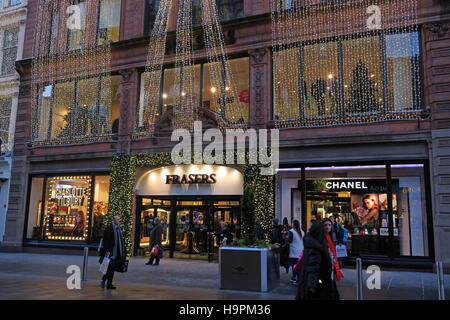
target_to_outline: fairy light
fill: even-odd
[[[273,53],[274,105],[274,118],[278,127],[315,127],[338,124],[356,124],[387,120],[406,119],[418,119],[422,108],[420,88],[419,43],[417,34],[418,28],[417,14],[418,0],[380,2],[371,0],[355,0],[320,3],[313,1],[306,4],[302,1],[271,0],[272,40]],[[379,5],[382,13],[382,30],[370,30],[367,26],[367,8],[373,5]],[[382,61],[386,61],[385,68]],[[383,68],[387,74],[383,75]]]
[[[81,2],[69,0],[38,0],[36,26],[34,37],[32,66],[31,68],[32,140],[34,144],[62,144],[76,142],[84,142],[97,141],[108,138],[112,132],[112,97],[117,93],[112,90],[110,69],[111,61],[110,41],[118,39],[110,39],[113,33],[103,27],[113,25],[110,20],[114,18],[109,7],[117,4],[113,1],[86,0]],[[66,11],[69,5],[79,5],[81,13],[81,29],[75,29],[69,30]],[[97,18],[102,22],[102,27],[97,45]]]

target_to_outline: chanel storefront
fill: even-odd
[[[135,217],[134,254],[141,255],[148,253],[149,247],[150,233],[153,227],[153,218],[159,217],[163,230],[162,246],[166,255],[178,258],[207,259],[213,259],[217,257],[219,243],[220,221],[226,222],[236,238],[240,236],[240,202],[243,191],[243,176],[238,167],[232,167],[213,165],[177,165],[153,169],[141,169],[137,174],[135,193],[136,204]]]

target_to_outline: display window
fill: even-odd
[[[284,198],[291,197],[283,200],[281,204],[283,216],[290,213],[284,207],[290,202],[291,219],[302,219],[303,230],[307,231],[313,221],[333,217],[339,226],[345,229],[348,236],[346,243],[347,251],[350,256],[371,255],[378,255],[394,257],[429,257],[431,240],[429,231],[430,217],[427,200],[426,166],[420,163],[404,164],[394,163],[389,165],[372,165],[317,167],[304,167],[305,180],[301,180],[301,168],[281,170],[282,174],[282,193]],[[303,187],[306,192],[302,194]]]
[[[98,242],[102,236],[104,218],[107,213],[109,197],[109,176],[76,175],[72,176],[32,177],[28,209],[28,218],[26,238],[31,240],[60,240]]]

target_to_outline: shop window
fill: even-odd
[[[317,116],[321,117],[327,115],[334,114],[338,107],[339,78],[338,59],[338,42],[328,42],[304,46],[303,50],[304,60],[304,82],[303,86],[306,87],[306,95],[303,100],[306,100],[303,110],[306,116]]]
[[[86,25],[86,4],[84,0],[74,0],[71,5],[77,5],[80,10],[80,28],[68,28],[67,47],[69,51],[82,49],[84,44],[85,31]]]
[[[308,127],[334,123],[365,122],[372,122],[377,120],[376,114],[380,120],[417,117],[417,112],[422,110],[420,74],[420,55],[419,36],[418,32],[406,33],[381,33],[377,35],[345,36],[322,40],[318,43],[307,42],[289,45],[282,49],[273,52],[273,111],[272,118],[276,121],[291,120],[294,126]]]
[[[75,83],[74,81],[68,81],[66,82],[61,82],[54,85],[54,92],[51,92],[53,87],[52,86],[43,92],[43,98],[47,98],[51,102],[52,97],[45,97],[45,95],[54,95],[53,107],[51,111],[51,138],[53,139],[63,137],[69,137],[76,129],[76,122],[80,119],[78,114],[76,114],[74,103]],[[47,119],[41,119],[45,122]],[[45,132],[43,134],[45,137]]]
[[[42,223],[42,198],[45,178],[41,177],[33,177],[31,181],[31,189],[29,201],[28,218],[27,230],[26,239],[41,240],[43,234],[41,229]]]
[[[398,249],[400,256],[413,256],[418,257],[429,256],[429,250],[426,201],[425,200],[425,180],[424,165],[418,164],[407,164],[403,165],[392,165],[392,184],[393,194],[397,195],[393,198],[394,224],[394,235],[398,240]]]
[[[390,108],[395,111],[408,110],[415,110],[421,107],[420,96],[420,60],[419,37],[418,33],[406,33],[404,34],[394,34],[386,36],[386,47],[388,78],[388,99]]]
[[[91,176],[67,176],[65,177],[56,177],[48,178],[45,196],[44,209],[44,240],[81,240],[86,241],[88,237],[88,229],[90,218],[91,186]]]
[[[349,231],[349,239],[347,248],[351,255],[370,254],[376,254],[389,255],[389,235],[386,231],[388,219],[388,211],[386,205],[387,191],[386,168],[383,164],[378,166],[364,166],[321,168],[306,168],[307,201],[306,223],[308,229],[313,220],[321,220],[332,216]]]
[[[98,25],[97,37],[97,41],[98,45],[110,42],[115,42],[119,41],[120,18],[121,14],[121,0],[100,0],[100,9]]]
[[[373,37],[364,37],[342,41],[343,51],[344,74],[345,112],[350,114],[354,113],[369,112],[377,112],[381,110],[383,105],[382,92],[381,54],[380,39],[378,35]],[[335,79],[337,85],[336,92],[329,91],[332,97],[336,99],[335,104],[339,106],[339,92],[340,88],[338,79]]]
[[[104,226],[105,217],[108,210],[109,198],[110,176],[95,176],[94,192],[93,209],[93,217],[92,236],[91,241],[95,243],[99,242],[103,235],[105,224]]]
[[[33,140],[37,141],[56,140],[62,140],[72,138],[82,138],[92,136],[102,136],[110,134],[114,131],[114,123],[119,121],[120,113],[120,101],[119,88],[121,80],[121,76],[102,76],[98,77],[85,78],[77,81],[66,81],[44,86],[39,89],[38,107],[34,115]]]
[[[244,16],[244,0],[215,0],[216,4],[218,19],[219,17],[219,22],[223,22],[232,20],[240,18]],[[193,15],[193,25],[197,26],[201,25],[202,21],[202,9],[201,0],[193,0],[193,9],[192,7]]]
[[[51,22],[50,28],[49,47],[49,54],[53,54],[56,53],[56,48],[58,32],[58,22],[59,16],[58,12],[54,11],[50,13],[51,15],[51,19],[50,24]]]
[[[290,70],[289,77],[286,68],[290,67],[281,61],[286,61],[286,59],[293,61],[293,65],[298,66],[299,64],[299,48],[294,48],[274,53],[273,65],[274,71],[274,120],[296,119],[300,114],[300,101],[299,101],[301,93],[299,93],[299,69],[295,67]],[[306,82],[304,82],[303,94],[306,101]]]

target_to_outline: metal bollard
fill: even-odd
[[[363,290],[362,267],[362,262],[361,258],[357,258],[356,261],[357,280],[357,300],[363,300]]]
[[[84,255],[83,262],[82,277],[82,281],[87,281],[87,273],[88,259],[89,249],[88,247],[84,247]]]
[[[444,279],[443,266],[442,262],[437,262],[436,266],[436,270],[438,279],[438,286],[439,300],[445,300],[445,290]]]

